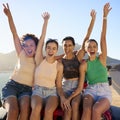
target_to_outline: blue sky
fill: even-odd
[[[2,4],[5,3],[9,3],[9,4],[18,33],[20,37],[24,34],[28,33],[32,33],[39,37],[41,33],[41,29],[43,22],[43,18],[42,20],[41,14],[46,11],[50,13],[51,16],[49,22],[48,26],[46,39],[49,38],[53,38],[58,39],[60,45],[63,38],[68,35],[73,36],[78,44],[82,44],[83,39],[87,31],[87,29],[91,19],[90,14],[91,9],[95,9],[97,13],[94,28],[90,38],[93,38],[100,42],[100,38],[101,32],[102,23],[103,7],[106,2],[110,2],[112,9],[109,15],[108,16],[107,39],[108,51],[108,56],[120,60],[119,50],[120,52],[120,42],[119,38],[120,32],[119,33],[120,25],[120,12],[119,14],[120,9],[119,4],[120,6],[120,1],[118,0],[108,0],[110,1],[104,0],[0,0],[0,43],[0,53],[6,53],[10,52],[14,50],[14,45],[12,39],[12,35],[10,31],[7,19],[3,12],[3,8]]]

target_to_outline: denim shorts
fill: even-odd
[[[63,90],[67,96],[70,96],[76,89],[78,85],[78,80],[63,80],[62,85],[63,83]]]
[[[4,85],[6,86],[2,88],[2,99],[3,101],[9,97],[15,97],[19,99],[20,98],[24,96],[31,96],[32,92],[32,87],[15,82],[17,81],[11,80],[9,81],[8,81],[6,85]]]
[[[57,94],[56,87],[52,88],[45,87],[41,86],[35,85],[33,91],[32,92],[32,96],[35,95],[37,95],[42,98],[46,98],[45,99],[51,96],[57,96]]]
[[[109,86],[108,83],[99,83],[94,85],[89,85],[85,90],[84,95],[87,95],[88,94],[92,96],[95,102],[103,98],[107,98],[111,104],[112,100],[112,94]]]

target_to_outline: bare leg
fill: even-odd
[[[72,120],[80,120],[79,108],[80,102],[80,95],[76,96],[72,101]]]
[[[93,103],[93,98],[89,95],[85,95],[83,99],[83,112],[81,120],[91,120],[91,116]]]
[[[100,120],[101,118],[102,113],[103,113],[110,108],[110,102],[107,100],[109,99],[103,98],[102,99],[95,103],[93,107],[92,116],[92,120]]]
[[[24,96],[20,99],[19,103],[20,109],[19,120],[29,120],[30,110],[30,97],[28,96]]]
[[[7,119],[5,120],[17,120],[18,118],[19,111],[18,106],[18,102],[16,97],[11,97],[7,98],[7,99],[4,104],[4,106],[7,111]]]
[[[30,120],[40,120],[41,118],[40,117],[41,115],[40,114],[42,107],[42,98],[38,97],[40,96],[35,95],[33,97],[32,95],[31,104],[32,110],[30,118]]]
[[[72,112],[72,108],[68,110],[65,110],[64,113],[64,120],[71,120],[72,114],[71,116]]]
[[[45,107],[45,111],[44,120],[53,120],[53,113],[57,107],[58,105],[58,97],[54,96],[50,96],[48,99]]]

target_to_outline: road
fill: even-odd
[[[109,73],[112,78],[112,85],[115,90],[116,90],[119,95],[120,95],[120,71],[110,71]]]

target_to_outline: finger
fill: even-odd
[[[7,7],[9,10],[9,6],[7,2]]]
[[[64,106],[67,111],[69,108],[69,107],[66,103]]]
[[[3,4],[3,7],[6,8],[5,4]]]

